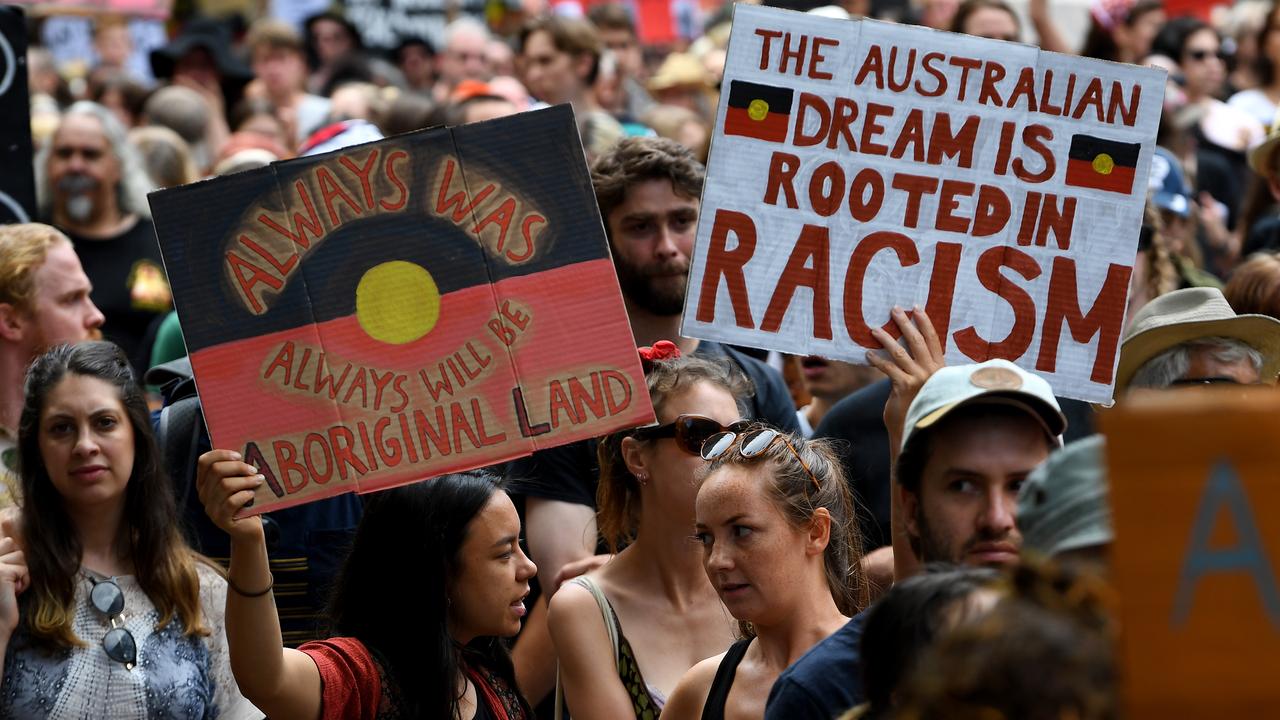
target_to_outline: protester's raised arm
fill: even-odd
[[[1070,53],[1074,52],[1059,31],[1050,11],[1048,0],[1030,0],[1028,8],[1029,17],[1037,35],[1037,43],[1042,50],[1063,53]]]
[[[261,520],[257,516],[236,520],[235,515],[253,498],[253,490],[264,481],[257,468],[242,462],[240,455],[231,451],[214,450],[200,456],[197,482],[200,498],[211,520],[230,535],[231,547],[225,626],[232,670],[242,694],[270,718],[313,720],[321,716],[322,687],[318,668],[307,654],[284,647],[273,595],[270,591],[272,583]]]
[[[884,410],[884,419],[889,438],[891,478],[895,473],[908,409],[920,389],[933,373],[945,365],[945,358],[941,343],[932,323],[923,309],[917,306],[910,314],[897,307],[893,309],[892,316],[898,327],[904,342],[899,345],[888,332],[878,327],[872,329],[873,336],[881,343],[883,350],[868,351],[867,360],[887,375],[892,385],[891,393]],[[894,577],[899,580],[914,574],[919,564],[908,538],[896,481],[891,479],[895,486],[891,488],[891,531],[894,562]]]

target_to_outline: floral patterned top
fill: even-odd
[[[0,690],[0,717],[16,720],[55,718],[111,718],[115,720],[256,720],[264,715],[241,695],[231,672],[224,625],[227,583],[213,568],[197,563],[203,622],[213,632],[208,636],[184,637],[180,620],[176,617],[162,628],[155,628],[160,615],[132,575],[114,578],[125,595],[125,608],[118,621],[132,633],[137,647],[137,666],[131,670],[109,658],[100,641],[111,627],[108,617],[94,608],[89,599],[90,581],[77,582],[74,633],[88,644],[84,648],[52,648],[32,641],[20,625],[10,642],[4,660],[4,675]]]

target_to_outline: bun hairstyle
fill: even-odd
[[[838,608],[845,616],[853,616],[869,605],[869,586],[861,565],[862,542],[853,499],[833,442],[827,439],[809,440],[779,431],[786,442],[776,441],[759,455],[747,459],[733,449],[709,463],[705,477],[728,465],[750,465],[768,468],[769,474],[766,491],[786,518],[796,527],[807,527],[818,508],[825,508],[831,517],[830,537],[824,556],[827,583]],[[747,622],[740,624],[745,635],[755,634]]]
[[[725,359],[672,355],[663,347],[672,344],[662,340],[651,348],[641,348],[641,355],[646,374],[646,385],[656,414],[660,415],[666,401],[696,384],[704,382],[723,389],[735,397],[740,413],[744,411],[744,401],[754,393],[751,381]],[[611,551],[616,552],[634,540],[641,512],[640,484],[627,468],[621,452],[622,439],[632,435],[632,430],[625,430],[601,438],[597,450],[600,473],[597,491],[597,522],[600,534]],[[646,357],[645,350],[651,350],[662,357]]]

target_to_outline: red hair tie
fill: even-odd
[[[671,360],[681,357],[681,351],[672,341],[662,340],[649,347],[639,347],[638,351],[644,371],[648,373],[656,362]]]

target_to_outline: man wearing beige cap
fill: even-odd
[[[1119,398],[1131,388],[1163,388],[1186,385],[1239,384],[1273,384],[1280,373],[1280,321],[1265,315],[1236,315],[1219,289],[1211,288],[1188,288],[1168,293],[1150,302],[1134,315],[1122,341],[1114,395]]]
[[[907,410],[895,477],[911,548],[921,562],[945,562],[970,565],[1009,565],[1018,562],[1022,539],[1015,522],[1017,494],[1029,473],[1059,447],[1067,422],[1048,383],[1005,360],[992,360],[981,363],[939,368],[923,385]]]

